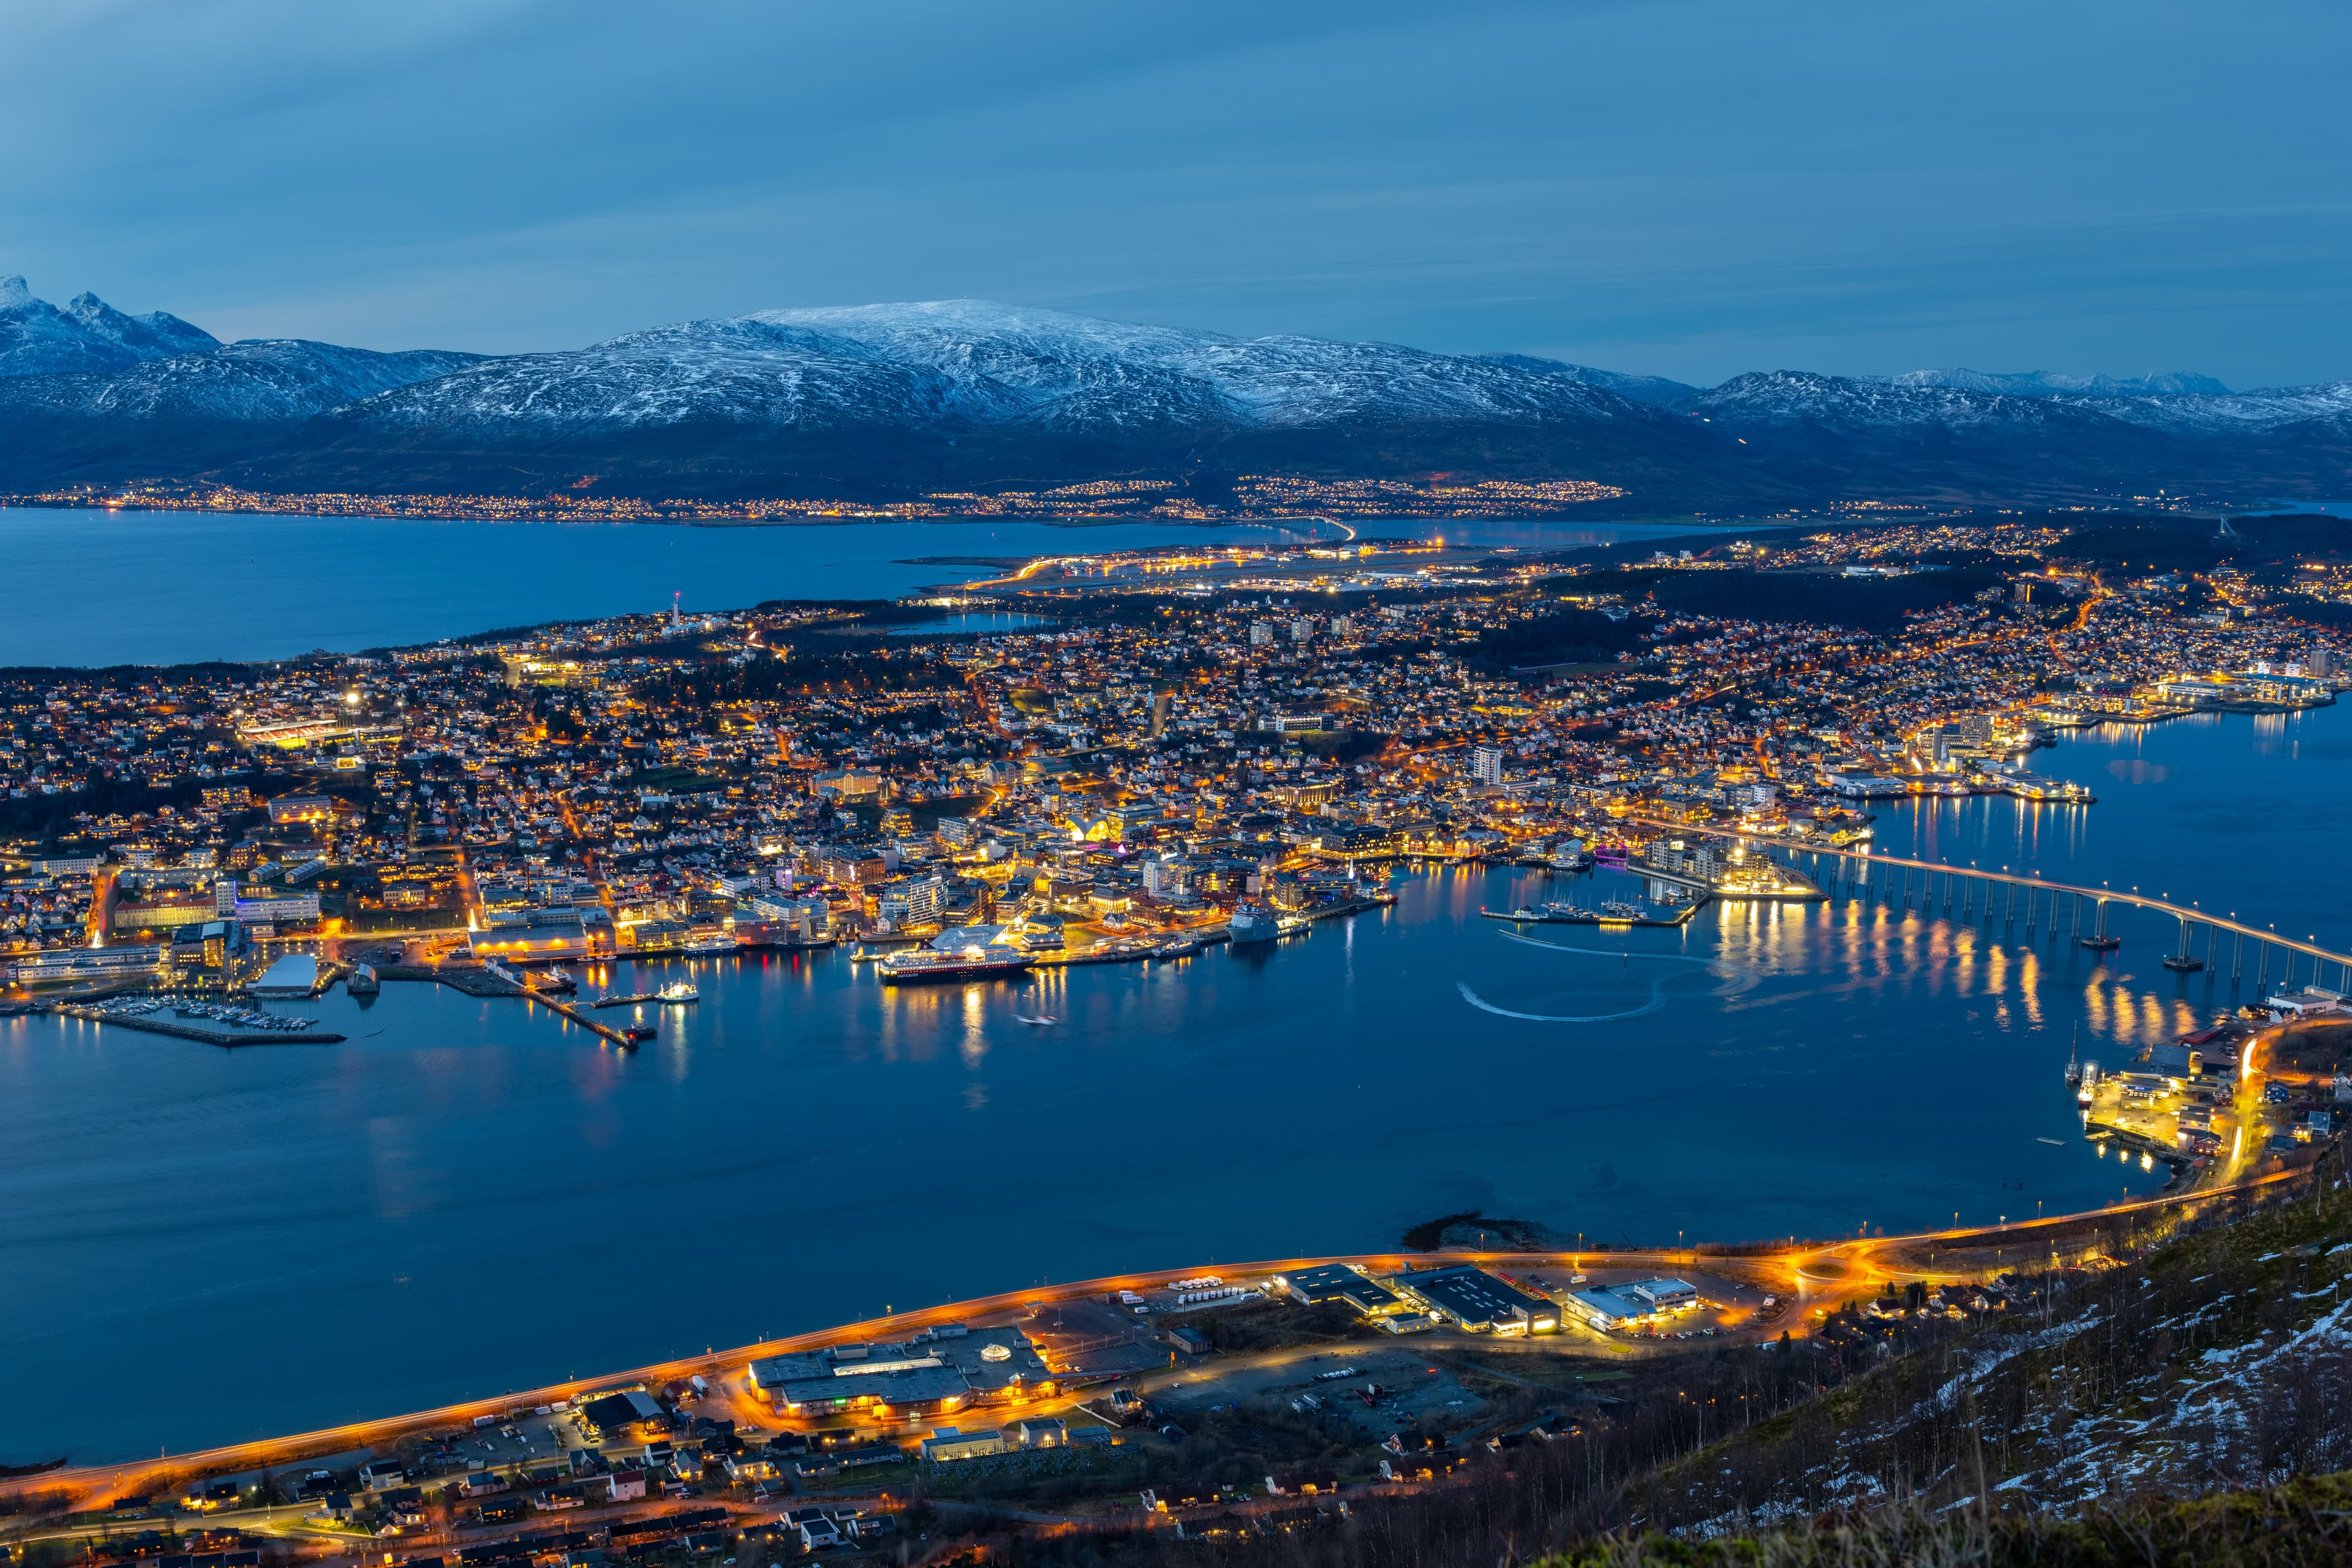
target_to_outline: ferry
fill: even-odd
[[[656,998],[660,1003],[669,1005],[681,1005],[698,1002],[699,994],[698,988],[688,982],[677,981],[663,986],[656,994]]]
[[[719,935],[701,938],[688,942],[682,950],[688,956],[708,956],[734,954],[740,951],[740,944],[732,936]]]
[[[1034,966],[1035,959],[1025,953],[1003,950],[992,952],[966,950],[950,953],[919,950],[893,953],[876,962],[877,970],[886,984],[917,984],[997,978],[1017,975]]]
[[[1272,911],[1255,900],[1245,898],[1236,902],[1230,922],[1230,942],[1235,946],[1274,940],[1281,931],[1278,921]]]

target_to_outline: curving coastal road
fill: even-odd
[[[163,1492],[197,1477],[285,1467],[301,1459],[394,1444],[404,1436],[466,1426],[478,1415],[498,1415],[603,1388],[667,1383],[700,1374],[717,1384],[728,1369],[759,1358],[845,1342],[893,1341],[932,1324],[967,1321],[1053,1302],[1160,1287],[1213,1269],[1227,1278],[1257,1278],[1331,1264],[1361,1266],[1377,1272],[1467,1262],[1506,1268],[1698,1268],[1831,1301],[1874,1294],[1888,1281],[1958,1281],[2053,1256],[2058,1240],[2095,1237],[2112,1223],[2151,1212],[2253,1194],[2305,1174],[2300,1165],[2230,1185],[2128,1202],[2096,1210],[1990,1227],[1970,1227],[1734,1250],[1691,1248],[1558,1253],[1454,1251],[1315,1257],[1155,1270],[996,1294],[498,1396],[295,1435],[124,1464],[74,1468],[0,1482],[0,1498],[36,1493],[81,1507],[119,1495]],[[1802,1331],[1801,1319],[1767,1329]]]

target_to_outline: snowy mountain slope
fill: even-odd
[[[1916,371],[1890,378],[1890,384],[1915,389],[1943,387],[1979,394],[2037,398],[2072,405],[2135,425],[2191,436],[2220,436],[2271,430],[2311,421],[2338,421],[2352,414],[2352,381],[2233,393],[2216,379],[2187,372],[2129,379],[2104,375],[2069,376],[2040,372],[2014,374],[1991,374],[1964,370]]]
[[[2000,393],[2026,396],[2078,396],[2117,397],[2188,395],[2227,395],[2230,389],[2214,378],[2186,371],[2133,378],[2119,378],[2103,374],[2082,376],[2037,371],[2027,373],[1986,373],[1957,368],[1912,371],[1888,378],[1894,384],[1912,386],[1941,385],[1987,393]]]
[[[386,429],[490,433],[504,426],[584,433],[651,426],[707,424],[822,428],[1024,426],[1059,431],[1100,433],[1323,426],[1343,421],[1654,419],[1659,416],[1601,389],[1520,365],[1397,347],[1284,336],[1244,340],[969,300],[764,312],[722,321],[688,322],[626,335],[577,352],[489,361],[448,380],[410,387],[346,411],[345,419]]]
[[[480,356],[432,350],[389,354],[297,340],[245,341],[206,352],[144,361],[121,372],[26,376],[0,381],[0,414],[112,420],[212,419],[257,423],[300,420],[410,383],[445,375],[475,363]]]
[[[2030,397],[1937,384],[1915,385],[1791,371],[1746,374],[1685,400],[1678,405],[1687,412],[1744,429],[1802,425],[1850,434],[1892,434],[1930,428],[1996,438],[2001,432],[2071,430],[2087,431],[2118,423],[2100,407],[2078,400]]]
[[[2258,497],[2337,494],[2352,456],[2352,383],[2232,394],[2189,374],[2139,380],[1937,370],[1876,379],[1784,371],[1741,375],[1708,390],[1518,354],[1463,355],[1288,335],[1242,338],[968,300],[760,312],[630,332],[576,351],[488,358],[456,353],[381,354],[294,340],[220,344],[172,316],[128,317],[85,295],[58,310],[1,281],[0,480],[18,485],[221,472],[264,489],[478,489],[597,482],[650,495],[884,497],[1151,475],[1181,479],[1213,499],[1233,475],[1286,473],[1335,479],[1439,473],[1465,479],[1594,480],[1628,490],[1624,510],[1770,508],[1860,496],[1958,502],[2080,500],[2168,485]]]
[[[1479,356],[1492,362],[1597,386],[1634,402],[1672,407],[1700,393],[1698,387],[1659,376],[1621,373],[1564,362],[1523,355],[1496,353]]]
[[[134,317],[117,310],[87,291],[75,297],[61,310],[32,296],[23,276],[0,277],[0,377],[119,370],[149,359],[215,348],[219,342],[208,333],[168,313],[158,311]]]

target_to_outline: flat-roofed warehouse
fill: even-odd
[[[1401,1310],[1404,1303],[1395,1292],[1344,1265],[1322,1265],[1276,1277],[1274,1283],[1300,1301],[1311,1305],[1338,1300],[1370,1317]]]
[[[896,1412],[931,1414],[950,1412],[973,1402],[1053,1393],[1057,1382],[1034,1344],[1017,1327],[969,1330],[960,1325],[941,1325],[899,1345],[853,1344],[755,1360],[748,1367],[750,1382],[761,1397],[783,1413],[799,1414],[871,1407]]]
[[[1461,1265],[1443,1268],[1409,1272],[1397,1276],[1393,1283],[1467,1331],[1519,1333],[1556,1331],[1559,1325],[1559,1309],[1548,1299],[1528,1294],[1472,1266]]]

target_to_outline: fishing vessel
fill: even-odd
[[[680,1005],[699,1002],[698,989],[690,983],[684,981],[677,981],[663,986],[656,994],[656,998],[660,1003],[669,1005]]]

